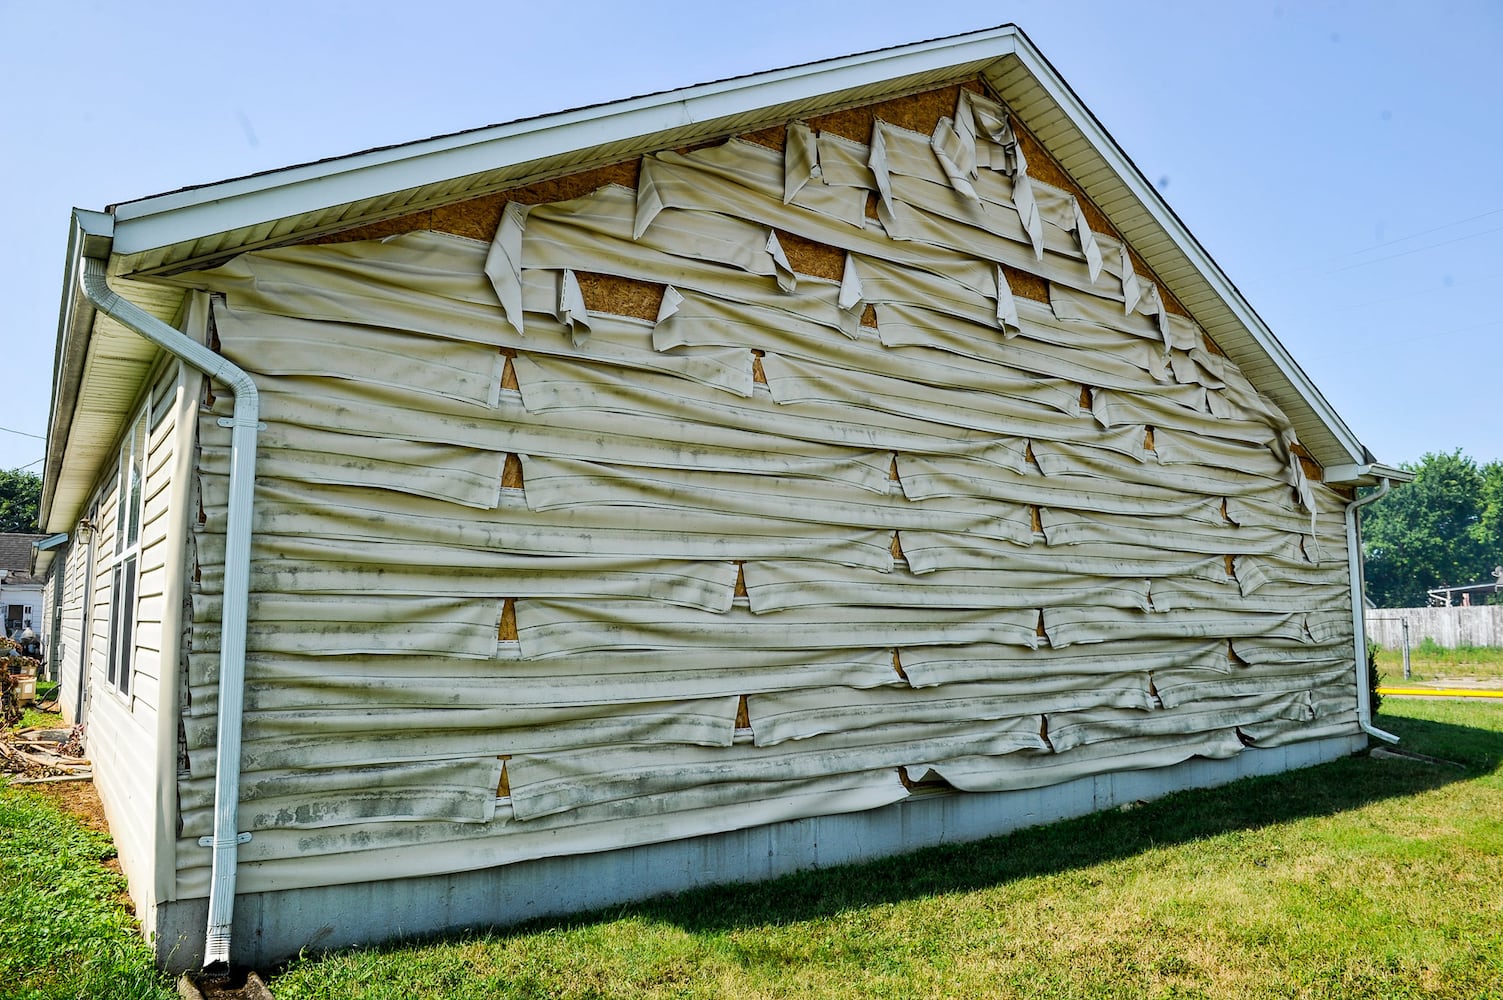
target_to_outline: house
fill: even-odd
[[[0,532],[0,607],[4,613],[4,635],[13,637],[31,628],[38,635],[43,634],[41,614],[43,606],[43,583],[31,574],[33,544],[46,536],[25,533]]]
[[[73,215],[41,526],[69,539],[39,556],[57,597],[66,711],[88,722],[89,752],[137,909],[164,965],[263,964],[299,950],[527,918],[973,838],[1188,787],[1319,763],[1363,748],[1374,731],[1355,652],[1363,647],[1355,487],[1408,478],[1376,463],[1157,193],[1019,29],[1006,26],[296,166]]]
[[[1465,606],[1479,605],[1490,603],[1495,594],[1503,593],[1503,566],[1494,567],[1492,574],[1494,578],[1493,582],[1458,586],[1441,586],[1427,591],[1431,606],[1448,607],[1456,605]]]

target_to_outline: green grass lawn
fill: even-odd
[[[1435,683],[1459,679],[1491,683],[1492,687],[1503,687],[1503,649],[1492,647],[1462,647],[1455,649],[1442,648],[1427,640],[1411,647],[1411,682]],[[1400,685],[1404,683],[1402,650],[1396,649],[1380,649],[1377,658],[1379,672],[1385,685]]]
[[[578,919],[446,942],[365,950],[297,961],[270,984],[279,1000],[323,998],[666,997],[1118,997],[1503,998],[1503,704],[1388,700],[1379,722],[1416,750],[1461,763],[1461,768],[1359,756],[1306,771],[1180,794],[1137,808],[859,867],[798,875],[767,884],[703,891]]]
[[[1379,725],[1403,736],[1406,747],[1460,763],[1461,768],[1356,756],[1302,772],[1256,779],[998,838],[852,868],[802,874],[765,884],[710,890],[507,932],[299,959],[270,982],[278,1000],[322,998],[679,997],[912,997],[1503,998],[1503,704],[1387,699]],[[171,983],[156,974],[119,901],[123,880],[99,865],[111,852],[107,839],[83,830],[35,791],[0,786],[0,998],[171,998]]]
[[[178,995],[169,980],[155,972],[148,950],[123,903],[125,879],[102,864],[115,853],[108,837],[86,829],[40,792],[9,786],[0,776],[0,998],[7,1000],[74,1000],[78,998],[109,998],[117,1000],[170,1000]]]

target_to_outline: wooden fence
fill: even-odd
[[[1417,646],[1426,636],[1442,647],[1475,646],[1503,647],[1503,605],[1462,607],[1433,607],[1398,609],[1368,609],[1365,614],[1366,629],[1369,640],[1389,649],[1401,649],[1403,641],[1402,620],[1408,619],[1410,645]]]

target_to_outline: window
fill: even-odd
[[[107,679],[122,695],[130,695],[135,642],[137,569],[139,550],[147,437],[146,413],[142,413],[135,422],[131,432],[121,449],[116,486],[117,501],[114,550],[111,569],[111,601]]]

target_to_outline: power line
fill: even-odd
[[[1503,227],[1492,229],[1457,237],[1452,239],[1422,246],[1371,260],[1361,261],[1331,270],[1325,273],[1332,274],[1395,259],[1412,254],[1487,235],[1503,231]]]
[[[1498,208],[1446,223],[1424,230],[1380,242],[1368,247],[1307,262],[1276,273],[1273,277],[1279,277],[1304,271],[1331,264],[1415,239],[1474,221],[1503,213],[1503,208]]]
[[[0,431],[3,431],[23,436],[25,436],[41,440],[45,440],[45,436],[1,426]]]
[[[1503,208],[1499,208],[1458,220],[1450,222],[1425,230],[1378,243],[1366,248],[1348,253],[1344,256],[1353,256],[1414,239],[1483,218],[1503,213]]]

